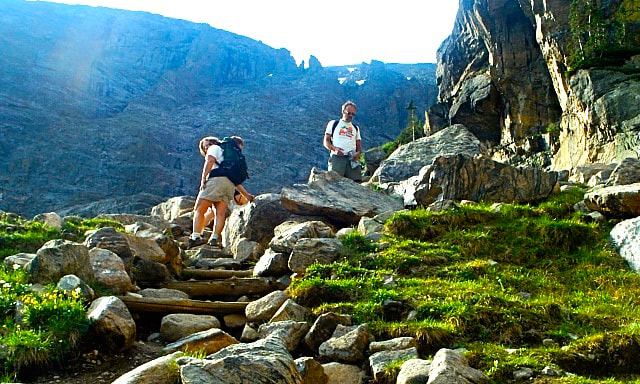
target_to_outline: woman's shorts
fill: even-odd
[[[205,186],[205,189],[199,192],[197,199],[202,199],[214,202],[224,201],[228,204],[234,195],[235,187],[233,183],[225,176],[221,176],[208,179]]]

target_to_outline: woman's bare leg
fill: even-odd
[[[226,219],[225,215],[228,204],[222,200],[218,202],[214,202],[213,205],[215,210],[215,214],[214,233],[221,242],[222,239],[222,232],[224,228]]]
[[[197,233],[201,234],[206,224],[205,219],[205,214],[208,209],[212,206],[212,202],[204,199],[198,199],[196,202],[193,213],[193,233]]]

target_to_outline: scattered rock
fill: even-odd
[[[162,351],[171,352],[178,351],[203,353],[207,355],[217,352],[231,345],[238,343],[237,340],[225,332],[218,328],[212,328],[207,330],[193,333],[180,339],[173,343],[167,345]]]
[[[179,368],[175,360],[184,354],[181,352],[176,352],[171,354],[152,360],[117,378],[112,384],[175,384],[179,379]]]
[[[169,342],[173,342],[195,333],[208,330],[212,328],[220,328],[220,321],[215,317],[210,315],[180,314],[176,313],[167,315],[162,318],[160,328],[160,333],[163,339]]]

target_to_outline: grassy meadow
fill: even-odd
[[[386,223],[386,237],[378,243],[370,243],[358,233],[344,239],[350,253],[331,265],[313,265],[303,278],[294,281],[290,289],[297,302],[312,307],[316,314],[332,311],[351,314],[357,322],[367,322],[377,339],[405,336],[417,336],[420,351],[426,358],[441,348],[464,348],[470,364],[486,373],[497,383],[515,382],[513,372],[528,368],[532,370],[534,383],[640,383],[640,315],[638,311],[640,278],[610,246],[608,235],[615,222],[583,223],[582,214],[573,212],[572,206],[583,198],[584,191],[576,187],[538,205],[486,204],[461,206],[457,209],[434,213],[421,209],[397,214]],[[572,374],[568,376],[558,377],[540,374],[547,367]]]

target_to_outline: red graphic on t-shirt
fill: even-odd
[[[340,129],[339,134],[341,136],[345,136],[351,138],[353,137],[353,129],[345,126]]]

